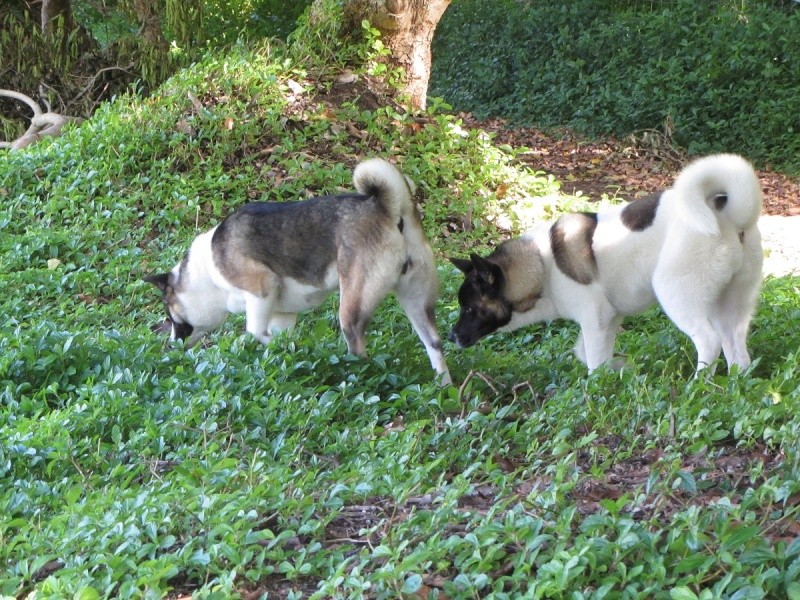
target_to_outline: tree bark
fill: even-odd
[[[71,0],[42,0],[41,16],[42,30],[45,34],[52,34],[58,17],[63,17],[63,29],[65,37],[73,27],[71,5]]]
[[[431,64],[431,44],[436,27],[451,0],[347,0],[344,9],[345,27],[352,30],[360,30],[362,20],[367,19],[371,25],[381,32],[383,42],[392,52],[390,60],[392,65],[401,67],[406,74],[404,94],[409,97],[410,107],[424,110],[427,100],[427,93]]]
[[[154,48],[165,49],[166,43],[161,25],[161,16],[157,0],[133,0],[133,6],[140,24],[140,33],[147,44]]]

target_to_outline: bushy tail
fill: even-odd
[[[353,180],[356,190],[360,193],[376,197],[385,208],[394,221],[398,221],[414,210],[413,199],[415,188],[413,182],[402,174],[394,165],[381,158],[372,158],[359,163],[354,170]]]
[[[726,219],[732,223],[741,231],[747,230],[757,222],[762,208],[762,193],[759,181],[751,164],[740,156],[732,154],[718,154],[699,159],[682,170],[672,188],[673,201],[679,204],[687,225],[703,233],[716,234],[720,233],[719,220]]]

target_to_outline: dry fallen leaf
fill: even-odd
[[[304,90],[303,86],[297,82],[289,78],[286,83],[292,93],[296,95],[301,95]]]

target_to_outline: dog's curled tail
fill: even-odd
[[[377,198],[394,221],[398,221],[411,210],[414,210],[413,199],[415,187],[412,181],[406,177],[392,164],[382,158],[373,158],[361,162],[356,166],[353,176],[354,186],[358,192]]]
[[[740,156],[732,154],[718,154],[702,158],[685,167],[678,176],[672,188],[677,201],[688,225],[703,233],[712,234],[720,234],[719,219],[727,219],[740,231],[744,231],[755,225],[761,212],[763,203],[761,187],[756,174],[751,164]]]

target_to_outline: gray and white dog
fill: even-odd
[[[738,155],[718,154],[695,161],[679,174],[671,190],[598,213],[570,213],[505,243],[486,258],[451,259],[466,277],[459,291],[460,315],[449,338],[462,348],[497,330],[510,331],[528,324],[560,318],[572,319],[581,326],[575,350],[577,356],[591,371],[612,358],[615,339],[624,317],[642,312],[657,301],[676,326],[690,337],[697,349],[697,371],[713,363],[723,351],[728,364],[746,368],[751,362],[745,341],[760,291],[763,254],[757,222],[762,208],[762,189],[751,165]]]
[[[365,330],[378,304],[393,290],[425,348],[441,383],[451,383],[434,317],[435,304],[438,293],[438,279],[431,248],[427,242],[413,198],[415,185],[387,160],[375,158],[358,163],[352,176],[357,193],[316,197],[302,201],[277,203],[261,202],[245,204],[210,230],[196,237],[184,258],[169,272],[144,277],[162,291],[172,339],[183,339],[189,346],[222,324],[229,313],[246,312],[246,330],[262,343],[269,343],[274,333],[294,326],[297,313],[319,306],[337,287],[340,291],[339,319],[350,353],[361,356],[366,354]]]

